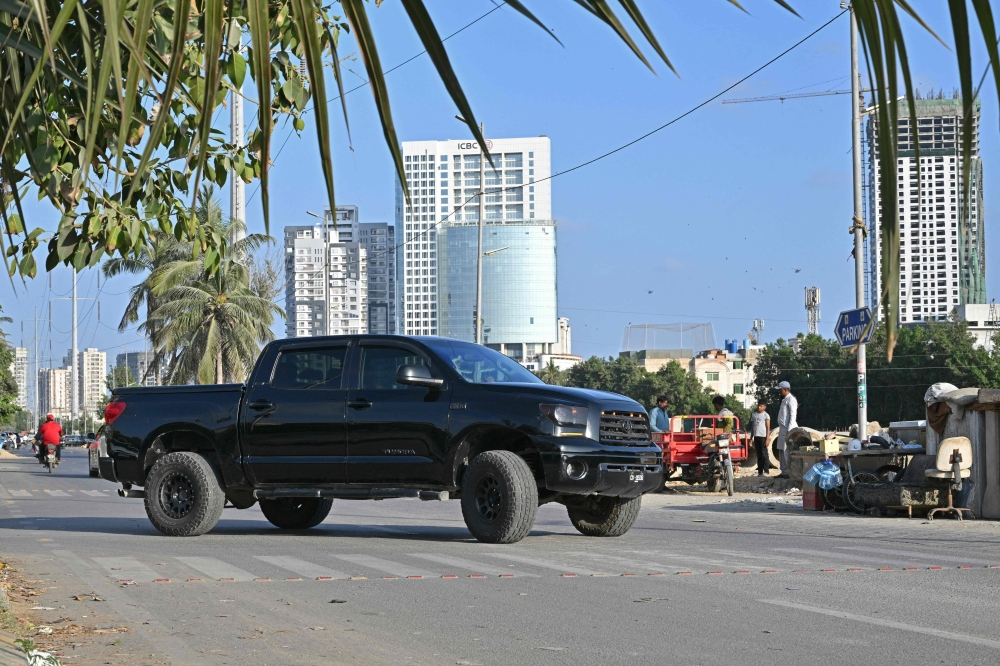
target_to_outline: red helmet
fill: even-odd
[[[50,413],[46,415],[46,420],[49,421],[54,420],[54,418],[53,414]]]

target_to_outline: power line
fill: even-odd
[[[754,76],[809,40],[849,11],[845,9],[812,32],[773,58],[733,84],[664,124],[625,144],[585,162],[530,183],[537,184],[569,173],[594,163],[623,150],[647,138],[668,127],[705,106]],[[479,198],[478,195],[464,202],[438,222],[430,223],[428,229],[415,233],[411,241],[404,241],[381,253],[369,255],[367,259],[387,256],[409,242],[413,242],[440,226],[472,201]],[[495,190],[497,194],[502,194],[523,186],[523,184]],[[804,320],[772,320],[776,321],[788,321],[800,322]],[[255,193],[261,188],[259,184]],[[725,317],[714,317],[719,320]],[[744,318],[729,318],[733,319],[746,319]]]

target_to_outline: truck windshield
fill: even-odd
[[[489,348],[469,343],[449,340],[425,340],[424,342],[436,352],[467,381],[474,383],[544,383],[532,373],[510,358]]]

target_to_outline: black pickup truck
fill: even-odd
[[[477,540],[494,543],[514,543],[528,535],[540,503],[563,503],[574,526],[586,536],[618,536],[628,531],[638,516],[642,494],[662,485],[661,450],[650,441],[647,415],[641,405],[619,394],[546,385],[510,358],[483,346],[442,338],[379,335],[284,339],[265,346],[246,384],[118,388],[113,393],[99,441],[100,477],[123,485],[120,496],[144,498],[148,518],[157,529],[170,536],[196,536],[214,528],[227,502],[241,510],[259,503],[264,516],[278,528],[303,529],[319,525],[331,510],[333,499],[381,499],[411,496],[433,501],[459,497],[466,524]]]

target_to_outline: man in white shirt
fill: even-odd
[[[766,402],[760,401],[757,406],[757,410],[752,414],[750,428],[757,457],[758,476],[763,476],[767,474],[770,468],[770,458],[768,450],[767,441],[770,430],[770,418],[766,410]]]
[[[798,427],[796,419],[797,413],[797,400],[790,390],[790,384],[786,381],[782,381],[774,388],[780,391],[783,399],[780,405],[777,420],[779,429],[779,433],[776,441],[777,447],[781,453],[779,478],[788,479],[789,459],[790,452],[787,447],[786,438],[789,430]]]

